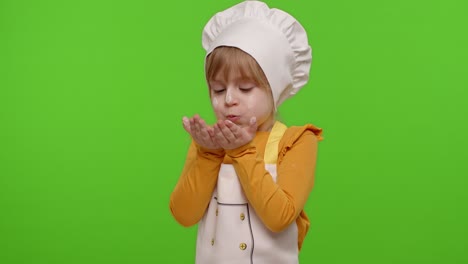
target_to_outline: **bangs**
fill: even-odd
[[[243,79],[253,81],[261,87],[269,88],[269,85],[267,79],[263,71],[258,64],[255,59],[248,54],[238,48],[222,46],[214,49],[212,53],[207,56],[205,69],[207,81],[216,79],[217,78],[223,78],[224,80],[228,80],[229,74],[236,73]]]

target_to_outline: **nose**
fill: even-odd
[[[225,97],[225,101],[226,105],[234,105],[238,103],[237,97],[234,94],[232,90],[233,89],[227,89]]]

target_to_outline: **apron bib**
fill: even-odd
[[[196,264],[298,264],[298,248],[297,244],[298,234],[296,222],[294,222],[283,231],[275,233],[266,228],[249,203],[244,194],[233,165],[229,164],[222,164],[219,172],[217,185],[214,191],[207,211],[198,225]],[[264,154],[265,167],[270,173],[276,182],[276,164],[279,142],[287,128],[283,123],[276,122],[269,136]]]

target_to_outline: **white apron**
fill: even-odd
[[[297,226],[295,221],[283,231],[275,233],[266,228],[249,203],[244,194],[236,173],[232,164],[222,164],[219,172],[218,181],[207,211],[198,225],[196,264],[298,264],[298,233]],[[278,144],[286,129],[286,125],[276,122],[269,136],[265,151],[265,166],[272,176],[276,182],[276,163],[278,152]]]

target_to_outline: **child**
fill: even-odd
[[[288,128],[275,119],[276,109],[283,101],[296,93],[308,80],[311,58],[311,51],[305,31],[295,19],[285,12],[274,9],[259,1],[245,1],[215,15],[205,26],[202,43],[207,52],[205,70],[212,106],[218,122],[209,127],[198,114],[191,118],[183,117],[183,126],[193,139],[189,149],[187,159],[179,180],[170,198],[170,209],[175,219],[184,226],[191,226],[198,223],[198,234],[196,250],[196,263],[204,264],[243,263],[287,264],[298,263],[298,254],[309,227],[309,221],[303,209],[313,185],[317,148],[322,130],[312,125]]]

